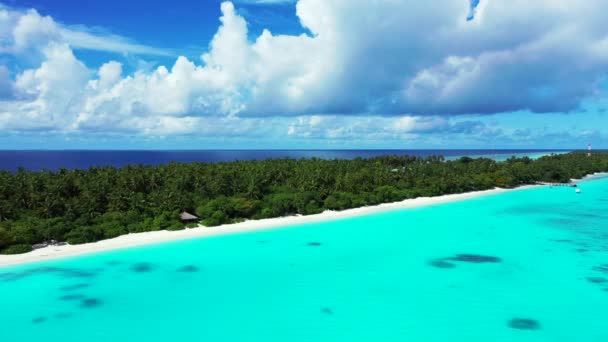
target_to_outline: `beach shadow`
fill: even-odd
[[[97,269],[92,271],[88,270],[69,268],[47,267],[40,267],[20,272],[12,272],[4,273],[0,274],[0,280],[7,281],[14,281],[36,275],[55,274],[61,277],[68,278],[88,278],[96,276],[98,272],[100,272],[104,269]]]
[[[63,277],[70,278],[90,278],[95,276],[99,273],[103,271],[103,269],[102,268],[98,268],[93,271],[82,270],[78,269],[59,269],[58,271]]]
[[[550,239],[550,241],[561,243],[573,243],[573,240],[565,239]]]
[[[13,281],[19,279],[19,277],[17,273],[12,272],[9,272],[5,273],[0,273],[0,281],[9,282],[9,281]]]
[[[560,227],[573,228],[584,227],[587,225],[584,221],[575,219],[563,218],[549,218],[551,219],[546,219],[541,221],[546,225],[554,227]]]
[[[582,217],[593,219],[604,219],[607,217],[604,215],[597,214],[586,212],[582,213],[578,213],[579,216]]]
[[[598,284],[603,284],[608,283],[608,279],[601,277],[587,277],[587,281],[591,283]]]
[[[178,272],[187,273],[193,273],[198,272],[200,271],[199,267],[192,265],[187,265],[177,269]]]
[[[80,307],[83,308],[95,308],[100,306],[104,303],[99,299],[95,298],[90,298],[86,299],[83,299],[81,302]]]
[[[80,300],[84,298],[85,298],[85,296],[80,294],[72,294],[68,295],[64,295],[60,297],[59,296],[59,300],[64,301],[69,301]]]
[[[594,271],[597,271],[606,274],[608,274],[608,264],[604,264],[594,267],[593,268]]]
[[[436,268],[447,269],[455,268],[456,267],[455,263],[470,263],[474,264],[491,263],[498,263],[502,262],[501,258],[493,256],[489,256],[473,254],[458,254],[451,257],[446,257],[434,259],[428,262],[429,265]]]
[[[443,259],[435,259],[428,262],[429,264],[430,265],[437,268],[447,269],[451,268],[455,268],[456,265]]]
[[[145,262],[141,262],[139,263],[133,264],[130,269],[134,272],[137,273],[145,273],[150,272],[155,268],[153,264]]]
[[[37,317],[31,320],[33,321],[30,321],[34,324],[39,324],[44,322],[48,319],[45,317]]]
[[[332,309],[327,307],[325,307],[321,309],[321,313],[328,315],[334,315],[334,313]]]
[[[522,330],[539,330],[540,328],[540,323],[537,321],[532,319],[522,318],[513,318],[515,319],[511,319],[508,323],[508,326],[513,329]]]
[[[556,204],[548,204],[544,203],[541,205],[520,205],[512,206],[498,212],[498,214],[503,214],[519,216],[525,215],[530,216],[540,216],[553,215],[556,213],[560,213],[560,217],[574,218],[578,218],[581,216],[581,212],[579,211],[580,205],[578,202],[573,201],[571,202],[567,202]],[[568,209],[569,208],[577,208],[576,210]]]
[[[459,262],[474,263],[478,264],[479,263],[499,263],[502,261],[500,258],[493,256],[488,256],[472,254],[458,254],[454,256],[446,259],[447,260]]]
[[[77,284],[69,285],[61,287],[60,290],[63,291],[71,291],[86,288],[90,286],[90,284],[84,283],[79,283]]]

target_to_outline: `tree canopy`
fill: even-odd
[[[198,214],[206,227],[252,219],[268,218],[294,214],[310,215],[329,209],[338,210],[426,196],[434,196],[503,187],[511,187],[538,182],[564,182],[595,172],[608,171],[608,153],[599,152],[590,157],[580,151],[566,154],[547,156],[534,160],[527,158],[513,158],[500,162],[485,158],[463,158],[447,161],[439,156],[425,158],[390,156],[351,160],[295,159],[277,159],[258,161],[237,161],[225,163],[173,163],[159,166],[95,167],[85,170],[34,171],[0,172],[0,250],[4,253],[19,253],[29,251],[32,245],[51,240],[66,241],[73,244],[98,241],[129,233],[167,229],[174,230],[186,228],[179,221],[179,213],[184,210]]]

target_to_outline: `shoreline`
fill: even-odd
[[[398,202],[385,203],[373,206],[368,206],[337,211],[328,210],[318,214],[308,215],[289,216],[257,220],[251,220],[212,227],[199,226],[195,228],[186,229],[178,231],[170,231],[166,230],[127,234],[112,239],[108,239],[86,244],[74,245],[49,246],[26,253],[13,255],[0,255],[0,267],[14,266],[97,253],[160,243],[190,239],[267,230],[303,224],[323,222],[367,215],[401,209],[414,208],[459,201],[490,195],[539,187],[543,185],[527,185],[511,189],[497,188],[486,190],[430,197],[420,197],[413,199],[408,199]]]

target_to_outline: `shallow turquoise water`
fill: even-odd
[[[515,191],[466,201],[275,230],[169,243],[31,265],[0,269],[0,341],[230,341],[608,341],[608,201],[608,178],[581,183],[582,192],[579,196],[570,188],[541,188]],[[527,329],[515,329],[508,324],[514,319],[529,319]],[[485,260],[468,256],[457,258],[458,253],[486,256]]]

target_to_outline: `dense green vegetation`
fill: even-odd
[[[257,161],[242,161],[212,164],[200,163],[153,166],[105,167],[82,170],[0,172],[0,250],[4,253],[22,253],[30,250],[33,244],[52,240],[82,243],[115,237],[127,233],[167,229],[176,230],[186,228],[178,219],[181,210],[197,213],[204,225],[210,226],[250,219],[266,218],[294,214],[315,214],[327,209],[337,210],[413,198],[488,189],[495,187],[510,187],[542,181],[551,182],[566,182],[571,178],[578,178],[593,172],[608,171],[608,153],[595,153],[591,158],[582,153],[570,153],[532,160],[528,158],[512,158],[503,162],[486,159],[463,158],[453,161],[446,161],[441,157],[418,158],[392,156],[353,160],[289,159]]]

